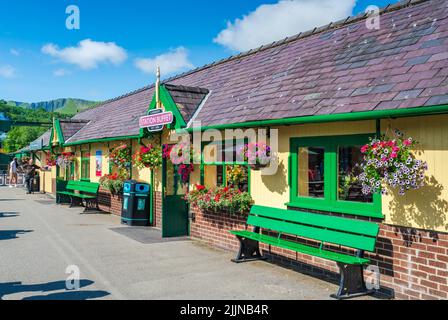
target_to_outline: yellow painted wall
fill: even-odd
[[[256,204],[280,208],[286,208],[285,203],[289,202],[289,196],[290,190],[288,184],[288,160],[290,148],[289,139],[293,137],[307,137],[360,134],[373,133],[377,130],[375,121],[360,121],[358,122],[343,122],[323,124],[313,124],[290,126],[276,127],[271,129],[278,129],[279,143],[278,158],[279,162],[279,166],[276,174],[271,176],[262,176],[260,171],[251,170],[251,194],[254,199]]]
[[[52,179],[56,177],[56,167],[52,167],[51,170],[47,171],[43,170],[39,170],[40,178],[40,189],[42,192],[51,193],[55,193],[55,190],[51,189],[53,188]],[[45,166],[47,157],[45,152],[41,151],[37,153],[41,160],[39,162],[37,159],[36,164],[39,166]]]
[[[132,179],[136,180],[143,183],[151,183],[151,170],[147,168],[141,169],[138,168],[133,166],[132,171]],[[139,144],[138,140],[133,140],[132,148],[133,154],[138,151],[141,147],[141,144]],[[147,139],[142,139],[142,144],[147,145],[150,143]]]
[[[414,118],[404,118],[393,120],[385,120],[381,122],[383,133],[392,132],[386,128],[396,128],[404,132],[406,136],[411,136],[420,143],[415,151],[417,158],[428,162],[427,179],[426,186],[418,190],[413,190],[401,196],[396,193],[391,193],[387,196],[383,196],[383,211],[386,223],[404,226],[408,226],[425,229],[441,231],[448,231],[448,115],[439,115]]]

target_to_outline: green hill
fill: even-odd
[[[97,102],[80,99],[66,98],[61,99],[32,103],[13,101],[9,101],[6,103],[10,106],[21,107],[21,108],[34,110],[43,109],[48,112],[57,112],[62,114],[73,115],[83,110],[91,107],[97,104]]]
[[[57,112],[48,112],[41,108],[34,110],[10,105],[1,100],[0,101],[0,118],[4,120],[6,119],[23,122],[44,122],[51,123],[53,118],[61,118],[68,117]],[[31,127],[19,126],[15,127],[13,126],[7,133],[6,138],[1,142],[5,152],[14,152],[28,145],[46,131],[49,127]]]

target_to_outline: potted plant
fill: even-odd
[[[244,161],[248,163],[252,170],[259,170],[262,168],[267,167],[274,157],[271,151],[270,146],[263,142],[255,143],[251,142],[244,145],[239,151],[239,155]]]
[[[151,144],[147,146],[142,146],[139,151],[134,154],[133,157],[134,164],[140,169],[147,168],[153,169],[161,166],[162,162],[162,151],[160,147],[156,147]]]
[[[191,205],[198,208],[203,211],[224,212],[236,212],[242,214],[249,212],[251,207],[254,203],[252,198],[248,192],[243,192],[236,188],[224,187],[217,187],[208,189],[202,185],[197,185],[194,190],[190,191],[185,198]]]
[[[370,143],[363,146],[360,151],[364,154],[363,161],[360,166],[362,171],[358,178],[362,185],[362,192],[366,195],[380,192],[383,194],[387,194],[386,186],[399,190],[399,195],[404,195],[406,191],[419,188],[424,186],[425,171],[427,170],[427,163],[416,158],[412,150],[417,143],[411,138],[403,138],[403,134],[398,131],[395,139],[390,139],[384,136],[378,139],[371,139]]]
[[[114,174],[107,174],[100,178],[100,186],[109,191],[112,195],[116,195],[121,193],[123,189],[125,178],[125,176],[121,174],[117,173],[112,173]]]

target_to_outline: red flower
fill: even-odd
[[[197,183],[196,188],[199,192],[200,191],[205,190],[207,188],[205,186],[198,184]]]

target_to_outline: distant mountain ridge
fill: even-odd
[[[43,109],[49,112],[58,112],[64,114],[75,114],[81,111],[89,108],[99,103],[98,102],[80,99],[70,98],[62,98],[58,99],[33,103],[20,102],[16,101],[8,101],[7,104],[13,106],[21,107],[23,108],[35,110],[39,109]]]

